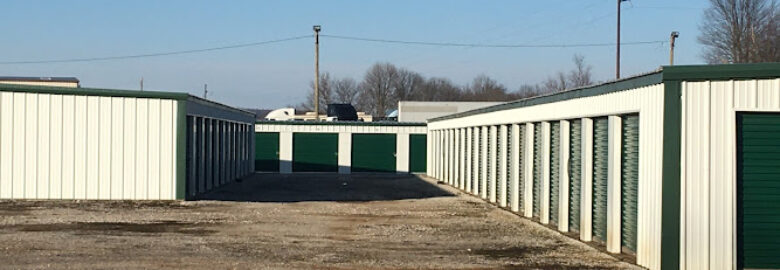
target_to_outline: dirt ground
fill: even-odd
[[[231,184],[191,202],[67,201],[0,201],[0,269],[52,268],[149,269],[172,268],[195,269],[639,269],[634,265],[622,262],[591,247],[446,186],[413,176],[354,175],[350,176],[304,174],[285,176],[268,174],[258,174],[239,183]]]

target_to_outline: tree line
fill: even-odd
[[[509,101],[562,91],[566,89],[588,85],[592,84],[591,67],[585,63],[584,57],[577,55],[573,56],[574,68],[566,72],[559,72],[539,84],[530,84],[524,85],[515,90],[510,90],[504,85],[489,76],[482,74],[475,77],[469,84],[459,85],[444,77],[426,77],[417,72],[385,62],[376,63],[369,67],[360,81],[348,77],[340,78],[333,76],[327,72],[320,75],[319,88],[319,109],[321,113],[325,112],[327,104],[338,103],[352,103],[358,111],[364,111],[375,116],[384,116],[396,108],[399,101]],[[313,91],[310,91],[305,102],[295,106],[298,110],[312,111],[314,103]],[[314,90],[314,83],[310,81],[310,88]]]

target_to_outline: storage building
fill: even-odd
[[[427,140],[425,123],[369,122],[327,122],[281,121],[262,121],[255,125],[256,154],[255,167],[257,171],[289,173],[298,172],[337,172],[343,174],[355,172],[425,173],[427,166]]]
[[[664,67],[655,72],[611,82],[432,119],[428,127],[430,158],[429,175],[533,220],[574,235],[582,241],[596,243],[612,253],[624,253],[634,257],[638,265],[652,269],[711,269],[780,268],[780,95],[780,63],[764,64]]]
[[[128,200],[171,200],[192,198],[203,192],[253,172],[252,132],[253,114],[182,93],[74,88],[0,84],[0,199],[83,199]]]

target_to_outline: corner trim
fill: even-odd
[[[664,87],[663,143],[662,165],[661,226],[661,269],[680,269],[680,229],[681,175],[681,140],[682,106],[681,96],[682,80],[664,80]]]
[[[176,200],[186,200],[186,165],[187,131],[186,104],[187,104],[186,100],[179,100],[178,103],[177,117],[176,140],[177,145],[176,150],[177,159],[176,162]]]

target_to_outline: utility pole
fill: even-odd
[[[144,80],[142,76],[140,79],[140,91],[143,91],[144,89]]]
[[[207,99],[208,92],[207,85],[208,84],[204,84],[204,91],[203,98],[206,99]]]
[[[674,65],[674,51],[676,38],[680,37],[679,36],[679,32],[675,31],[672,31],[670,37],[670,66]]]
[[[315,121],[319,121],[319,81],[320,77],[319,72],[319,33],[321,30],[321,25],[313,25],[313,29],[315,33],[315,69],[314,92],[314,101]]]
[[[620,79],[620,54],[621,40],[620,36],[621,14],[621,3],[629,0],[617,0],[617,41],[616,46],[617,44],[616,55],[616,79]]]

